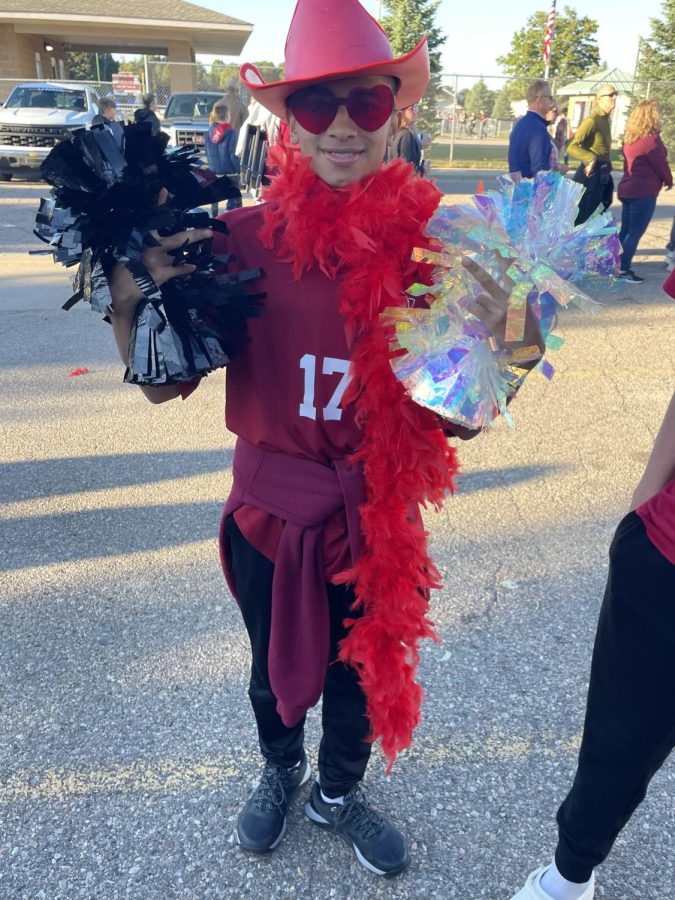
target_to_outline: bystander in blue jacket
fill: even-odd
[[[529,86],[527,91],[528,111],[514,126],[509,139],[508,162],[510,173],[526,178],[532,178],[538,171],[550,169],[551,141],[547,129],[546,114],[552,107],[554,102],[548,82],[538,78]]]
[[[238,185],[240,170],[240,161],[235,152],[237,140],[237,134],[231,127],[229,110],[224,100],[219,100],[214,105],[211,115],[211,123],[206,137],[205,148],[209,168],[217,175],[229,175]],[[242,203],[240,198],[227,200],[227,210],[240,207]],[[217,215],[217,204],[214,204],[213,215]]]

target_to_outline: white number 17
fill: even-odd
[[[323,419],[329,421],[340,421],[342,414],[342,410],[339,405],[350,380],[348,360],[327,357],[323,358],[322,373],[326,375],[343,374],[328,404],[323,410]],[[316,357],[311,354],[305,354],[300,361],[300,366],[304,371],[304,398],[299,407],[299,415],[315,420],[317,417],[317,411],[314,403],[316,372]]]

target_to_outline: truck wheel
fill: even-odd
[[[11,181],[12,178],[12,174],[8,173],[0,173],[0,181],[3,182],[7,182]]]

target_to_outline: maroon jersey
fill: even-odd
[[[233,210],[224,217],[231,234],[225,237],[214,236],[214,253],[227,251],[235,256],[231,269],[262,268],[263,276],[255,282],[255,290],[267,293],[261,318],[248,320],[249,341],[226,369],[226,425],[229,431],[266,450],[282,452],[326,464],[341,459],[356,449],[362,437],[354,419],[353,405],[343,407],[342,399],[349,382],[350,351],[338,302],[339,283],[315,268],[296,281],[291,264],[282,262],[262,246],[257,235],[262,225],[262,205]],[[273,561],[283,522],[254,507],[241,507],[234,516],[246,539]],[[324,560],[327,577],[341,571],[348,559],[345,516],[343,511],[327,523],[324,532]]]
[[[343,458],[358,447],[360,433],[354,422],[353,408],[343,409],[342,400],[349,381],[350,352],[338,303],[338,283],[315,268],[296,281],[290,263],[280,262],[272,252],[263,248],[257,236],[262,223],[262,206],[233,210],[225,218],[231,234],[226,238],[228,251],[234,254],[234,269],[262,268],[263,276],[255,282],[255,289],[267,293],[262,316],[248,322],[249,341],[227,368],[226,383],[226,424],[229,430],[263,449],[278,451],[324,463]]]

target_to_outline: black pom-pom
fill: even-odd
[[[228,228],[199,207],[242,196],[228,176],[218,177],[202,166],[195,150],[189,147],[167,149],[167,134],[152,135],[149,123],[125,124],[122,151],[105,125],[75,131],[51,151],[41,167],[43,178],[52,186],[51,197],[40,202],[34,233],[51,248],[54,258],[65,266],[79,265],[73,283],[74,293],[63,306],[68,309],[81,299],[105,315],[111,302],[106,275],[118,261],[128,266],[145,299],[139,303],[132,333],[127,381],[149,385],[185,382],[227,364],[246,340],[246,318],[260,314],[263,294],[249,293],[245,285],[261,272],[227,273],[223,260],[212,257],[209,241],[192,242],[172,252],[177,267],[189,263],[197,267],[192,274],[169,280],[161,289],[154,284],[140,260],[145,247],[158,245],[157,238],[192,229],[208,227],[224,233]],[[157,206],[161,189],[168,191],[167,203]]]

